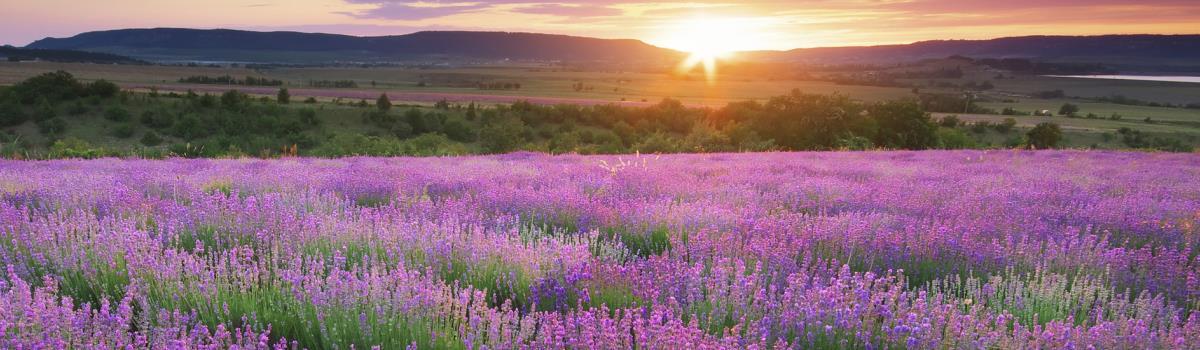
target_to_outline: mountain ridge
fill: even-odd
[[[288,31],[267,32],[223,29],[144,28],[87,32],[66,38],[47,38],[33,42],[25,48],[80,50],[117,54],[148,60],[195,59],[234,60],[251,58],[266,61],[292,53],[300,59],[321,60],[399,60],[426,57],[442,57],[558,61],[629,61],[649,62],[679,59],[685,53],[655,46],[635,39],[605,39],[566,35],[519,32],[461,31],[425,31],[402,35],[366,36]],[[925,40],[907,44],[803,48],[789,50],[744,52],[741,56],[753,60],[823,63],[875,63],[909,61],[958,55],[980,58],[1011,58],[1128,64],[1173,65],[1200,65],[1200,42],[1200,35],[1113,34],[1087,36],[1043,35],[974,39]]]
[[[144,57],[147,49],[162,52],[185,52],[189,50],[219,50],[297,52],[357,52],[364,58],[372,54],[384,57],[429,56],[448,56],[493,59],[545,60],[652,60],[681,55],[678,51],[656,47],[634,39],[603,39],[553,34],[514,32],[454,31],[423,31],[409,34],[365,37],[336,34],[284,31],[264,32],[224,29],[150,28],[146,29],[122,29],[82,33],[68,38],[45,38],[32,43],[26,48],[88,50]]]

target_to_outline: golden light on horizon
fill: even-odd
[[[677,22],[665,29],[658,42],[667,47],[687,52],[690,54],[677,68],[678,73],[685,74],[699,66],[703,68],[707,82],[712,85],[717,81],[717,61],[729,58],[739,51],[750,50],[761,47],[760,36],[756,34],[758,25],[753,19],[697,17]]]

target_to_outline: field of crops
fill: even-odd
[[[865,349],[1200,348],[1200,262],[1196,258],[1200,216],[1200,156],[1189,154],[1083,152],[959,151],[949,152],[787,153],[600,157],[517,154],[484,157],[374,159],[0,161],[0,265],[0,348],[280,348],[341,349],[466,348],[470,349],[551,348],[677,349],[860,348]]]

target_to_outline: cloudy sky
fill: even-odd
[[[0,0],[0,44],[24,45],[42,37],[63,37],[90,30],[155,27],[226,28],[258,30],[289,30],[368,35],[401,34],[424,30],[495,30],[555,33],[610,38],[634,38],[665,47],[686,48],[690,41],[703,40],[692,34],[698,25],[705,30],[701,36],[728,31],[742,49],[783,49],[801,47],[902,43],[931,39],[974,39],[1033,34],[1200,33],[1200,0],[745,0],[637,1],[615,0],[579,1],[527,0],[203,0]]]

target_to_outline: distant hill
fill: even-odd
[[[89,32],[66,38],[47,38],[31,43],[27,48],[83,50],[113,53],[151,60],[197,60],[265,62],[288,61],[368,61],[443,57],[456,58],[534,60],[593,61],[652,61],[678,57],[679,52],[652,46],[637,40],[618,40],[531,33],[445,31],[433,31],[391,36],[363,37],[332,34],[289,32],[260,32],[222,29],[208,30],[169,28],[129,29]]]
[[[450,59],[566,61],[656,62],[679,59],[685,54],[629,39],[605,39],[533,33],[451,31],[432,31],[401,35],[366,37],[332,34],[291,32],[262,32],[220,29],[210,30],[171,28],[127,29],[89,32],[66,38],[46,38],[27,45],[33,49],[81,50],[122,55],[152,61],[227,61],[291,63],[362,62]],[[904,62],[958,55],[976,58],[1027,58],[1040,61],[1059,62],[1101,63],[1126,70],[1163,70],[1200,71],[1200,35],[1104,35],[1100,36],[1036,36],[1012,37],[984,40],[937,40],[898,45],[811,48],[782,51],[747,52],[740,56],[755,60],[785,62],[831,63],[881,63]]]
[[[124,56],[106,53],[91,52],[72,50],[43,49],[18,48],[10,46],[0,46],[0,58],[10,61],[23,61],[34,60],[60,62],[81,63],[116,64],[147,64],[147,62]]]
[[[844,62],[878,63],[940,58],[957,55],[979,58],[1029,58],[1044,61],[1105,63],[1121,66],[1200,66],[1200,35],[1104,35],[1100,36],[1036,36],[1010,37],[986,40],[945,40],[923,41],[910,44],[871,46],[810,48],[785,51],[765,51],[749,53],[750,57],[769,60],[819,63]]]

